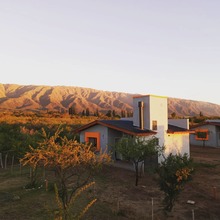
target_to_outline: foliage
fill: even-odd
[[[48,136],[46,132],[43,129],[43,134],[44,138],[43,140],[36,149],[30,146],[30,152],[27,152],[21,160],[23,165],[29,165],[35,169],[38,166],[42,165],[45,167],[49,167],[55,171],[59,194],[62,202],[62,208],[65,213],[71,203],[72,199],[77,192],[79,190],[83,187],[88,184],[97,169],[101,168],[102,164],[110,161],[110,155],[101,152],[98,156],[91,150],[91,146],[86,144],[81,144],[73,139],[68,140],[66,137],[61,137],[60,134],[62,130],[58,129],[56,133],[52,136]]]
[[[177,113],[173,112],[172,111],[171,116],[173,119],[176,118],[176,114]]]
[[[19,124],[15,124],[13,125],[5,123],[0,123],[0,152],[4,154],[8,154],[10,156],[14,155],[16,160],[22,157],[28,149],[29,144],[30,145],[34,145],[32,146],[35,147],[37,142],[40,138],[40,136],[38,132],[34,129],[29,126],[28,128],[28,125],[24,127]]]
[[[37,148],[37,143],[41,141],[43,137],[39,131],[42,128],[46,131],[52,135],[54,135],[57,129],[58,125],[44,125],[32,124],[28,123],[24,125],[19,123],[14,124],[10,124],[5,122],[1,122],[3,123],[0,123],[0,152],[4,155],[8,155],[9,158],[13,156],[15,156],[16,161],[17,160],[23,157],[26,152],[29,151],[29,146],[30,144],[33,148]],[[72,131],[74,128],[74,126],[65,124],[61,124],[63,125],[59,125],[62,129],[60,136],[64,137],[65,136],[69,139],[74,139],[74,137],[77,141],[79,138],[78,134],[74,136],[74,135]]]
[[[175,155],[169,154],[165,159],[160,165],[157,170],[157,172],[159,175],[159,184],[160,188],[165,194],[164,202],[165,204],[165,210],[170,211],[172,211],[172,209],[176,200],[177,200],[178,196],[183,189],[185,184],[190,180],[192,179],[193,167],[193,161],[186,155],[188,154],[180,155]]]
[[[72,215],[74,214],[71,213],[71,206],[74,206],[74,204],[77,200],[78,197],[90,187],[95,184],[95,182],[91,182],[80,188],[71,199],[66,209],[63,209],[62,202],[60,199],[58,189],[55,183],[55,191],[56,203],[58,207],[58,213],[56,213],[55,219],[70,219],[72,220],[77,219],[77,220],[82,218],[89,209],[97,200],[98,199],[94,199],[89,202],[83,209],[82,211],[77,214]]]
[[[118,142],[115,147],[116,151],[122,154],[123,158],[124,159],[130,161],[134,164],[135,168],[136,176],[135,185],[137,186],[138,185],[139,175],[139,163],[144,161],[147,157],[155,155],[162,152],[162,147],[158,146],[158,139],[155,137],[152,138],[147,140],[146,139],[135,136],[134,137],[128,136],[123,136]]]

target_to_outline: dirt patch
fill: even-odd
[[[153,203],[153,209],[154,219],[181,219],[185,220],[192,219],[192,215],[194,215],[196,219],[206,220],[211,219],[220,219],[220,149],[197,147],[191,146],[191,156],[194,160],[196,164],[196,170],[192,181],[187,184],[184,190],[181,194],[173,209],[172,213],[166,214],[163,210],[163,206],[162,202],[163,198],[163,193],[160,191],[156,180],[158,175],[154,174],[145,174],[141,179],[138,187],[134,186],[135,177],[134,172],[116,167],[105,167],[103,177],[106,181],[96,188],[103,189],[98,191],[98,197],[100,202],[104,202],[113,210],[117,213],[122,214],[121,219],[152,219],[152,201]],[[196,204],[188,204],[187,200],[193,200]]]

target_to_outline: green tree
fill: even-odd
[[[159,185],[161,190],[165,193],[164,204],[165,205],[164,209],[169,212],[172,211],[173,206],[184,186],[188,181],[192,179],[193,167],[193,163],[192,159],[189,158],[187,154],[181,155],[175,155],[169,154],[165,159],[159,166],[157,170],[157,172],[159,176]]]
[[[14,124],[0,123],[0,153],[4,154],[8,154],[8,156],[15,156],[15,159],[20,159],[25,153],[29,148],[29,145],[32,145],[34,147],[36,146],[36,142],[40,139],[40,136],[38,132],[34,129],[29,126],[31,128],[28,128],[28,123],[26,126],[22,126],[19,124]]]
[[[115,150],[122,155],[123,159],[130,161],[134,164],[136,176],[135,183],[136,187],[138,185],[139,175],[139,163],[142,162],[148,157],[155,155],[162,152],[163,148],[158,145],[158,140],[156,137],[146,140],[143,138],[136,136],[129,136],[125,137],[122,137],[117,143],[115,147]]]

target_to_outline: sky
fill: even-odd
[[[108,91],[122,92],[136,94],[150,94],[208,102],[220,104],[220,0],[186,0],[182,1],[172,0],[40,0],[0,0],[0,83],[7,84],[63,86],[75,86]]]

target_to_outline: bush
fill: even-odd
[[[192,174],[194,170],[193,167],[193,163],[192,159],[189,158],[187,154],[181,155],[175,155],[169,154],[169,155],[159,166],[157,170],[157,172],[159,176],[159,184],[160,188],[165,194],[164,202],[166,211],[172,211],[172,209],[176,200],[177,200],[178,196],[183,189],[185,184],[192,179]]]

